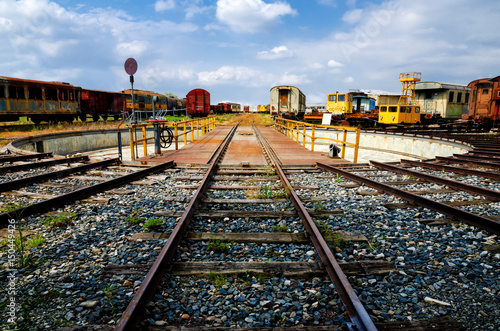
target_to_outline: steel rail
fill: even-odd
[[[23,170],[39,168],[47,167],[59,164],[70,163],[82,161],[88,161],[90,157],[86,156],[77,156],[79,157],[64,158],[38,162],[25,164],[0,167],[0,174],[4,174],[8,172],[15,172]]]
[[[336,173],[358,183],[374,188],[383,193],[387,193],[396,196],[405,200],[412,204],[418,205],[430,209],[448,216],[449,217],[480,228],[494,234],[500,235],[500,222],[471,213],[458,208],[453,207],[440,202],[434,201],[418,195],[393,187],[389,185],[372,180],[329,165],[317,162],[318,168],[331,172]]]
[[[487,151],[478,149],[474,149],[474,150],[468,152],[468,154],[477,155],[490,156],[494,159],[500,157],[500,153],[497,149],[497,151]]]
[[[500,163],[500,158],[497,159],[495,158],[480,156],[475,156],[467,154],[453,154],[454,157],[463,158],[461,159],[479,160],[486,161],[494,163]]]
[[[70,174],[81,172],[96,168],[105,167],[119,162],[119,158],[115,158],[102,161],[90,163],[84,165],[52,172],[42,174],[23,178],[18,179],[6,182],[0,183],[0,192],[4,192],[35,183],[43,182],[44,181],[55,178],[62,178]]]
[[[351,320],[358,330],[377,330],[377,329],[363,305],[359,299],[335,258],[324,238],[305,207],[296,193],[293,189],[283,170],[275,157],[269,144],[262,135],[258,129],[254,126],[255,131],[257,136],[266,150],[285,188],[287,193],[295,207],[322,261],[326,270],[347,310]]]
[[[473,169],[463,168],[451,166],[442,165],[433,163],[408,160],[401,160],[401,163],[410,165],[415,167],[419,167],[431,169],[436,170],[443,170],[449,172],[457,173],[459,174],[470,175],[487,178],[496,180],[500,180],[500,173],[496,173],[484,171]]]
[[[25,217],[36,214],[44,213],[58,207],[63,206],[70,202],[88,197],[92,195],[135,180],[167,168],[174,166],[174,161],[170,161],[155,166],[116,178],[100,183],[82,188],[59,196],[26,206],[1,214],[0,215],[0,228],[5,227],[10,219],[15,219],[19,220]]]
[[[10,156],[0,157],[0,163],[4,163],[11,162],[26,160],[35,159],[40,159],[48,157],[52,157],[54,155],[50,152],[48,153],[32,154],[26,155],[22,155]]]
[[[460,163],[458,164],[468,163],[480,166],[488,167],[498,169],[500,169],[500,164],[498,163],[492,163],[484,161],[478,161],[456,157],[446,157],[436,156],[435,159],[439,161],[443,161],[449,163]]]
[[[182,216],[173,230],[169,238],[156,259],[141,285],[135,294],[116,326],[114,330],[135,330],[137,326],[140,322],[140,318],[146,306],[154,295],[156,290],[168,268],[180,242],[186,232],[187,228],[195,213],[197,207],[201,201],[204,194],[209,185],[209,181],[215,171],[222,156],[236,130],[236,125],[228,134],[216,152],[199,187],[195,192]]]
[[[484,188],[451,180],[424,173],[379,162],[373,161],[369,162],[377,168],[394,172],[406,175],[410,175],[424,180],[428,182],[438,183],[449,187],[458,190],[464,191],[475,194],[481,195],[492,199],[495,201],[500,201],[500,191],[497,191]]]

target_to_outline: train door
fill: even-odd
[[[290,111],[289,106],[289,91],[287,90],[282,89],[280,90],[279,91],[279,107],[278,111],[280,112],[284,112],[288,113]]]

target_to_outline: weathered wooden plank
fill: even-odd
[[[42,194],[33,192],[23,191],[8,191],[10,192],[5,192],[1,194],[8,196],[23,197],[27,197],[33,199],[40,199],[47,200],[56,197],[55,195]],[[86,203],[88,203],[109,204],[110,202],[113,198],[94,197],[90,197],[85,199],[79,200]]]
[[[266,203],[283,202],[289,200],[283,199],[273,199],[275,200],[269,199],[216,199],[207,198],[203,199],[204,204],[205,203],[231,204],[248,203]],[[165,197],[162,201],[173,202],[189,202],[191,199],[191,197]],[[301,202],[311,202],[330,201],[331,198],[324,196],[319,197],[311,198],[301,198]]]
[[[303,233],[274,232],[256,233],[198,233],[190,232],[185,239],[189,240],[198,241],[221,240],[231,242],[231,241],[243,243],[294,243],[303,244],[310,243],[309,237]],[[165,240],[169,238],[170,233],[157,233],[144,232],[133,234],[130,240],[133,241],[141,240],[145,241],[154,240]],[[336,240],[340,240],[358,242],[367,242],[368,240],[365,236],[357,233],[342,231],[336,231]]]
[[[440,202],[442,203],[451,206],[464,206],[477,205],[493,203],[496,202],[491,200],[485,199],[481,199],[479,200],[455,201],[450,201]],[[420,206],[407,203],[389,203],[387,204],[381,204],[388,209],[392,210],[396,209],[413,208],[420,208]]]
[[[296,217],[299,215],[294,211],[249,211],[227,210],[198,210],[195,215],[199,217],[222,218],[228,217],[231,218],[281,218]],[[342,216],[345,214],[343,212],[336,210],[331,211],[329,210],[323,210],[321,211],[308,211],[313,216]],[[163,217],[179,217],[183,215],[183,211],[167,210],[169,211],[162,211],[154,212],[153,215]]]
[[[211,273],[225,274],[228,275],[248,272],[269,277],[277,276],[282,277],[286,277],[309,278],[327,275],[326,271],[315,262],[243,262],[214,261],[210,262],[173,262],[170,274],[178,276],[206,276]],[[349,276],[356,276],[363,277],[373,275],[385,275],[398,270],[393,264],[387,261],[357,261],[359,262],[339,263],[339,264],[345,274]],[[128,265],[124,265],[108,264],[103,271],[103,275],[142,275],[148,271],[152,264]]]
[[[208,190],[260,190],[262,186],[252,185],[210,185]],[[298,190],[302,189],[307,190],[317,190],[320,188],[315,185],[304,186],[306,185],[300,185],[298,186],[293,186],[294,190]],[[197,189],[199,185],[175,185],[174,188],[181,189]],[[279,190],[283,190],[282,186],[271,185],[273,186],[269,186],[269,190],[273,190],[274,191]]]

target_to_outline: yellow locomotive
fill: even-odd
[[[415,83],[421,80],[421,73],[413,72],[408,73],[401,73],[398,80],[402,82],[402,93],[400,98],[398,104],[386,105],[380,105],[379,111],[378,124],[420,124],[421,118],[420,109],[420,105],[417,104],[415,98]]]

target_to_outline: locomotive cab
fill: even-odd
[[[420,124],[420,105],[381,105],[379,111],[379,117],[378,122],[382,124]]]

